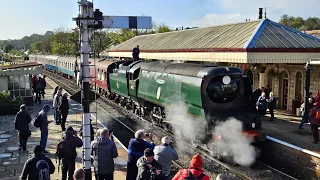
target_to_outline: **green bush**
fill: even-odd
[[[17,96],[15,101],[11,96],[11,95],[10,91],[4,91],[0,92],[0,105],[3,104],[11,105],[9,104],[15,105],[19,105],[23,104],[23,99],[19,97],[18,98]]]
[[[15,101],[11,96],[11,93],[8,91],[3,91],[1,92],[0,93],[0,115],[8,115],[15,114],[19,111],[21,103],[22,105],[23,103],[23,99],[17,96]]]

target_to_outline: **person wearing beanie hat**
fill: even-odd
[[[203,164],[202,157],[198,154],[194,156],[190,162],[190,167],[187,169],[182,169],[171,179],[174,180],[182,180],[188,177],[192,176],[199,179],[200,180],[210,180],[209,176],[205,175],[203,169]]]
[[[22,172],[21,177],[22,180],[32,180],[39,179],[39,174],[37,174],[37,169],[36,164],[40,164],[42,166],[38,166],[45,168],[43,172],[47,172],[47,174],[41,174],[43,175],[50,179],[50,174],[53,174],[55,170],[55,167],[51,160],[52,159],[50,159],[42,154],[42,147],[39,145],[38,145],[34,147],[34,156],[27,160],[24,165]],[[46,167],[46,163],[49,166],[47,167]],[[46,169],[48,170],[46,171],[45,169]]]
[[[62,91],[60,90],[58,90],[53,99],[53,104],[54,114],[54,118],[56,122],[56,125],[60,125],[61,123],[61,114],[59,110],[61,103],[62,99],[61,95]]]
[[[15,121],[15,128],[18,132],[19,136],[19,143],[20,141],[19,148],[20,151],[22,149],[25,153],[26,151],[26,144],[28,139],[31,135],[31,132],[29,128],[29,123],[31,122],[31,118],[30,114],[26,111],[27,107],[24,103],[20,107],[20,111],[16,114]]]
[[[136,164],[138,168],[138,173],[136,179],[139,180],[150,180],[148,179],[154,180],[159,179],[159,175],[161,174],[162,167],[154,158],[154,153],[152,149],[150,148],[148,148],[144,150],[144,156],[140,157],[138,160]]]
[[[161,139],[162,144],[161,145],[157,145],[154,150],[155,155],[155,159],[161,164],[162,168],[162,173],[160,179],[163,180],[168,180],[170,174],[172,162],[173,161],[178,159],[178,155],[177,151],[169,146],[170,142],[171,144],[171,139],[167,136],[166,136]]]
[[[43,150],[43,153],[49,153],[45,150],[46,148],[47,141],[48,135],[48,123],[49,125],[50,121],[48,121],[47,113],[48,113],[50,109],[51,109],[49,105],[45,104],[42,109],[39,113],[38,115],[42,117],[40,117],[41,119],[40,129],[41,133],[40,144]]]

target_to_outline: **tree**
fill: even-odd
[[[9,43],[5,44],[5,46],[4,44],[3,49],[5,53],[9,53],[14,47]]]
[[[170,28],[166,25],[164,23],[163,25],[159,25],[157,29],[157,31],[158,33],[171,32]]]
[[[306,20],[301,17],[297,17],[289,16],[286,14],[285,14],[281,16],[281,18],[279,22],[280,23],[287,26],[294,28],[301,31],[314,30],[319,30],[320,28],[320,19],[317,17],[310,17],[306,19]]]
[[[93,44],[95,45],[93,45],[96,57],[100,57],[100,53],[109,47],[112,43],[112,41],[110,37],[109,37],[107,32],[105,31],[99,31],[95,32],[93,39]]]
[[[31,43],[30,47],[30,51],[33,53],[41,52],[42,50],[42,42],[41,41],[37,41],[32,43]]]

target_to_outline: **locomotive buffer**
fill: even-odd
[[[94,31],[94,30],[106,28],[110,28],[145,29],[152,29],[152,21],[151,17],[125,16],[103,16],[103,13],[98,10],[100,9],[93,10],[93,3],[89,1],[85,0],[78,0],[79,9],[79,13],[77,18],[73,18],[80,30],[80,37],[81,45],[80,52],[81,56],[82,86],[82,90],[81,90],[72,96],[70,98],[78,102],[82,102],[83,116],[83,131],[84,153],[83,161],[85,173],[85,180],[92,180],[91,163],[91,159],[90,130],[90,103],[94,101],[89,97],[94,97],[93,92],[90,91],[89,78],[95,78],[90,76],[89,71],[89,55],[91,51],[91,46],[89,42],[90,38]]]

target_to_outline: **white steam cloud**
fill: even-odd
[[[256,150],[255,149],[250,143],[254,140],[251,138],[249,138],[242,133],[242,122],[234,118],[230,118],[226,121],[221,123],[215,127],[214,135],[217,136],[221,136],[222,138],[218,141],[215,142],[215,147],[216,153],[221,155],[223,156],[232,157],[234,162],[240,165],[244,166],[248,166],[252,165],[255,161],[257,154]]]
[[[167,114],[165,119],[171,123],[172,123],[174,134],[180,137],[182,137],[188,139],[191,137],[195,137],[195,135],[200,134],[204,134],[205,132],[205,126],[204,126],[192,117],[188,113],[188,106],[184,103],[178,101],[174,103],[167,106],[166,109]],[[183,147],[183,146],[182,142],[178,140],[180,138],[176,138],[177,147]],[[181,150],[185,149],[186,148],[181,148]]]
[[[233,161],[238,164],[244,166],[248,166],[252,165],[255,161],[257,153],[255,149],[250,143],[254,140],[251,138],[249,138],[242,133],[242,122],[233,118],[229,118],[227,121],[218,123],[213,132],[215,136],[222,136],[221,140],[215,142],[213,147],[216,154],[229,157],[232,157]],[[169,122],[173,124],[173,130],[175,135],[181,137],[188,139],[191,137],[202,136],[206,134],[206,128],[204,124],[200,123],[202,121],[196,119],[189,114],[188,113],[188,106],[180,100],[167,106],[165,111],[167,112],[166,119]],[[179,141],[179,138],[174,138],[176,139],[177,147],[183,147],[179,150],[185,150],[184,146],[182,141]]]

